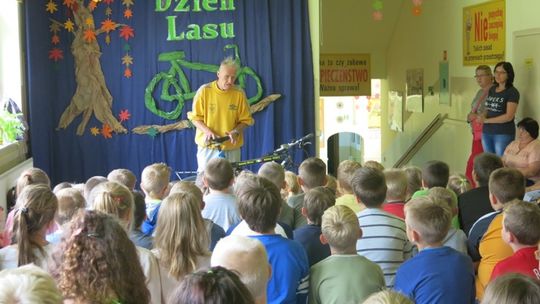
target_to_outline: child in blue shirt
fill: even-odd
[[[452,215],[450,208],[445,205],[434,202],[432,198],[426,196],[413,199],[405,207],[405,217],[407,236],[410,241],[417,245],[419,253],[409,260],[403,263],[397,271],[394,288],[411,298],[416,304],[429,303],[449,304],[470,303],[475,303],[475,276],[471,258],[449,247],[441,245],[450,228]]]
[[[270,181],[262,177],[251,174],[243,174],[237,180],[235,192],[238,199],[238,210],[242,218],[256,235],[249,236],[260,241],[265,247],[272,270],[271,277],[267,287],[267,297],[268,303],[306,303],[309,281],[309,267],[306,252],[298,242],[287,239],[274,232],[281,205],[281,198],[279,189]]]

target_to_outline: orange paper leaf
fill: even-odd
[[[128,10],[127,8],[124,12],[124,16],[126,19],[130,19],[132,16],[133,18],[133,14],[132,10],[128,8]]]
[[[86,29],[84,32],[84,40],[89,43],[92,42],[96,40],[96,33],[91,29]]]
[[[110,19],[109,18],[101,22],[101,29],[108,33],[111,31],[115,30],[116,26],[116,23]]]
[[[63,4],[69,8],[73,8],[71,7],[75,4],[75,0],[64,0],[63,3]]]
[[[103,124],[102,131],[101,129],[101,134],[102,134],[104,138],[112,138],[112,128],[107,124]]]
[[[124,76],[127,78],[131,78],[132,76],[132,72],[130,68],[128,67],[127,66],[124,72]]]
[[[97,6],[97,2],[94,1],[90,1],[89,6],[88,4],[88,9],[91,11],[95,10],[96,6]]]

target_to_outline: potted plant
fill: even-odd
[[[24,126],[22,122],[19,118],[21,114],[13,114],[5,110],[0,110],[0,145],[7,143],[10,143],[16,141],[18,137],[22,136],[24,133]]]

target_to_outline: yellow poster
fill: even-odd
[[[505,0],[496,0],[463,8],[463,64],[466,66],[474,66],[482,64],[494,64],[505,60],[505,29],[506,25],[505,16]]]
[[[371,96],[370,54],[320,54],[320,96]]]

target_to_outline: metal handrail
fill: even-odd
[[[438,114],[426,127],[416,139],[413,143],[405,152],[396,162],[393,167],[396,168],[400,168],[410,162],[410,161],[414,156],[440,127],[443,125],[444,121],[448,116],[448,114]]]

